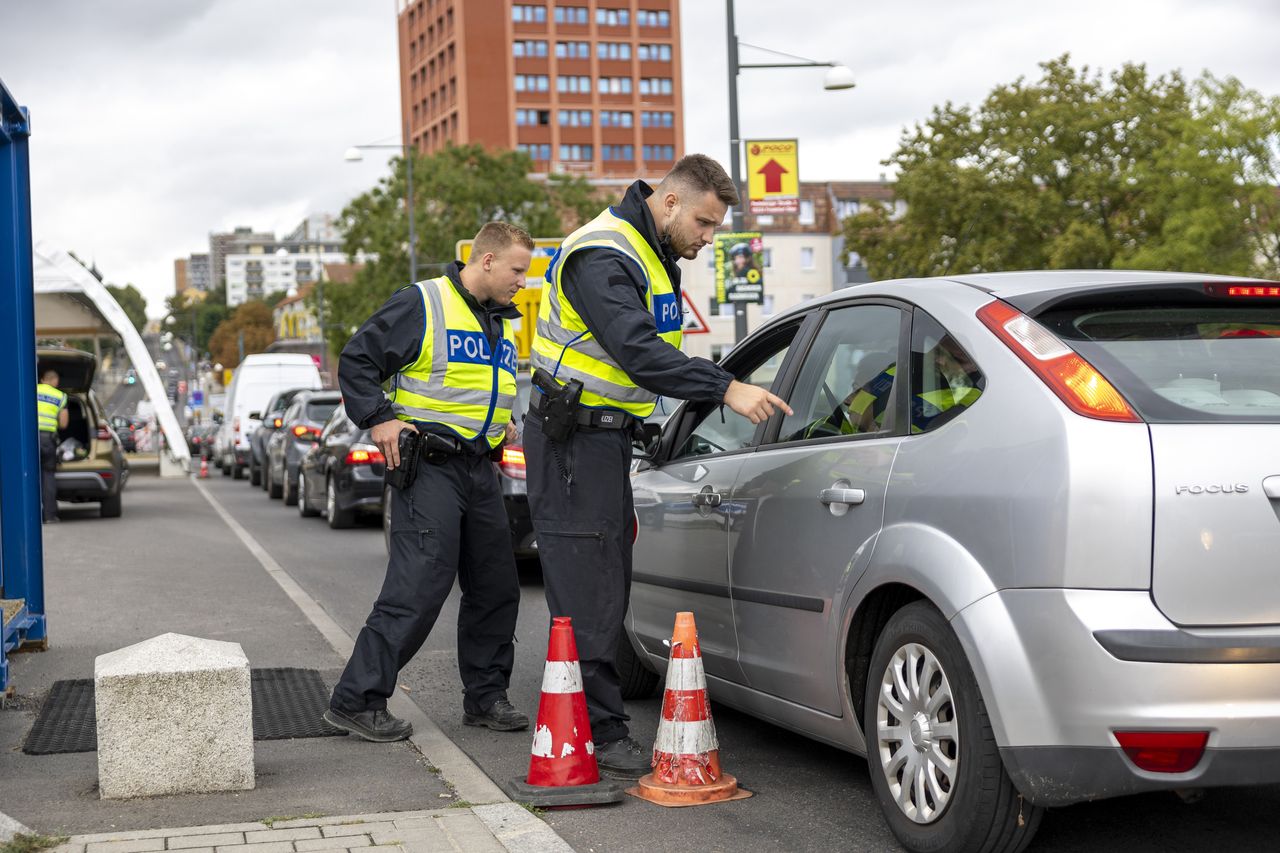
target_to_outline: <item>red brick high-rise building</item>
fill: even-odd
[[[683,154],[679,0],[529,0],[400,0],[398,22],[402,117],[408,133],[404,141],[429,154],[450,142],[526,151],[533,158],[535,170],[567,172],[597,178],[661,177]]]

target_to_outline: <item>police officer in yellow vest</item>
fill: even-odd
[[[658,397],[721,402],[757,423],[786,405],[766,390],[739,381],[709,360],[687,357],[680,349],[683,314],[678,259],[695,259],[738,196],[731,180],[714,160],[697,154],[683,158],[655,189],[640,180],[630,186],[620,204],[605,211],[565,239],[550,267],[543,290],[531,359],[536,375],[554,377],[548,395],[534,390],[524,435],[529,495],[550,613],[573,620],[597,762],[604,773],[631,778],[649,771],[651,753],[630,737],[614,660],[630,591],[633,508],[629,476],[633,425],[653,412]],[[560,385],[570,387],[582,383],[575,415],[576,431],[557,440],[551,417]]]
[[[49,369],[44,372],[36,389],[41,471],[41,488],[44,522],[58,522],[56,494],[57,432],[67,426],[69,417],[66,407],[67,395],[58,388],[59,376],[55,370]]]
[[[355,334],[341,353],[338,376],[347,415],[358,425],[369,429],[390,470],[416,465],[413,481],[393,495],[390,524],[390,555],[384,583],[324,715],[328,722],[370,741],[398,741],[412,734],[411,724],[390,714],[385,706],[401,670],[424,643],[457,576],[462,593],[458,619],[458,659],[463,691],[463,723],[503,731],[527,729],[529,719],[507,700],[520,591],[501,488],[490,455],[516,434],[511,418],[516,391],[517,358],[512,319],[520,316],[511,299],[524,285],[534,243],[526,232],[507,223],[490,222],[477,233],[469,264],[453,263],[441,277],[398,290]],[[400,457],[400,432],[411,429],[420,433],[422,450],[415,459]]]

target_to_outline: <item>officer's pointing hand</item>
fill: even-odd
[[[369,432],[372,439],[384,456],[388,470],[393,470],[400,465],[399,449],[399,434],[402,430],[409,429],[417,430],[414,426],[398,419],[394,419],[374,425]]]
[[[508,421],[505,430],[505,440],[508,445],[514,445],[519,439],[519,433],[518,429],[513,421]]]
[[[776,407],[781,409],[789,415],[793,414],[793,410],[780,398],[763,388],[734,380],[729,384],[722,401],[733,410],[747,418],[755,425],[773,416]]]

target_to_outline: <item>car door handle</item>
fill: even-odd
[[[1262,483],[1264,493],[1270,500],[1280,500],[1280,475],[1273,475],[1264,479]]]
[[[721,503],[722,498],[721,494],[713,490],[712,486],[708,485],[698,492],[692,495],[692,503],[695,507],[706,508],[718,507]]]
[[[839,504],[848,505],[858,505],[863,503],[865,499],[865,492],[861,489],[842,487],[834,487],[821,490],[819,500],[825,505]]]

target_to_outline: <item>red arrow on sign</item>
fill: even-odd
[[[765,176],[765,192],[769,193],[782,192],[782,175],[789,171],[775,160],[771,159],[756,172]]]

